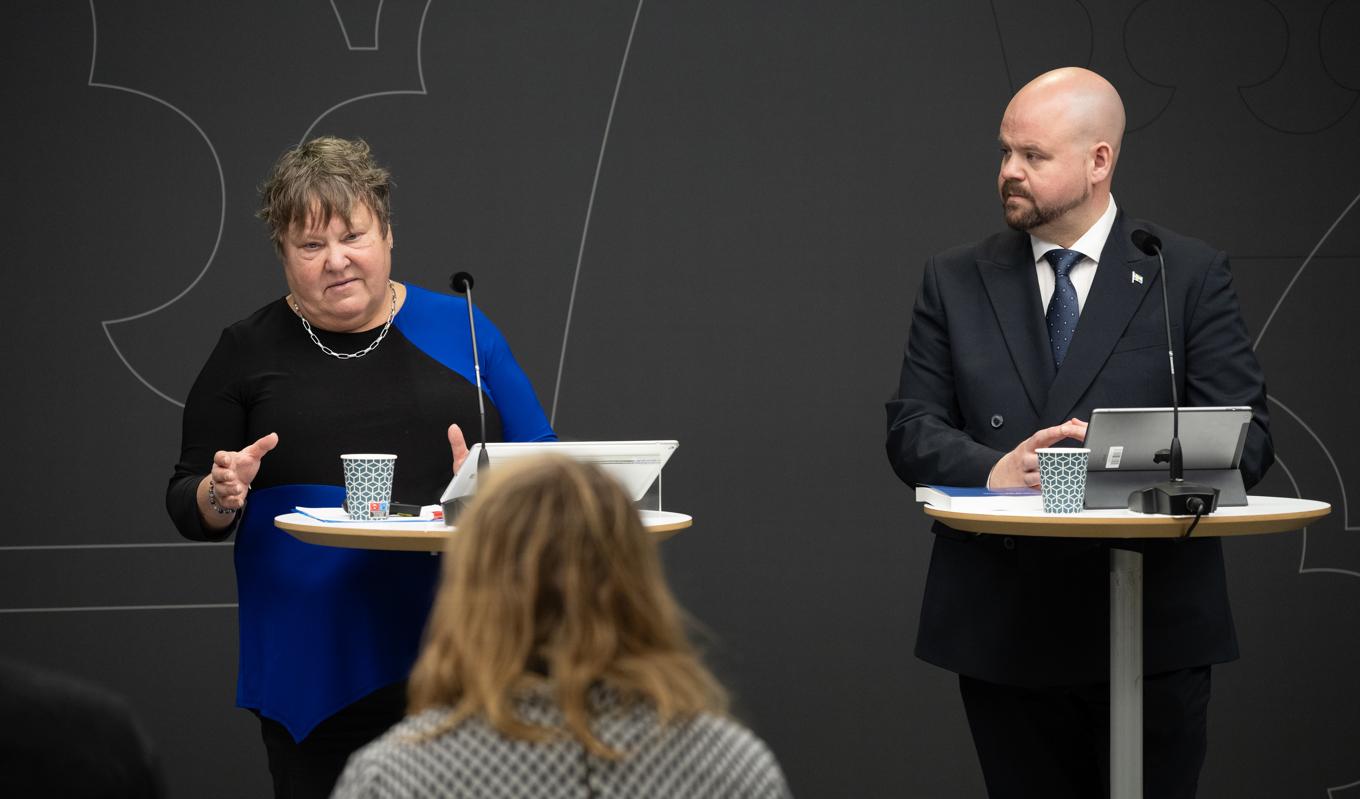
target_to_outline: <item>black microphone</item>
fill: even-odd
[[[459,271],[450,276],[450,287],[456,293],[463,294],[468,292],[475,284],[474,278],[468,273],[464,271]]]
[[[1173,340],[1171,330],[1166,268],[1160,239],[1146,230],[1138,229],[1131,234],[1132,244],[1143,253],[1157,256],[1160,264],[1160,278],[1168,351],[1173,417],[1173,429],[1170,449],[1157,452],[1154,457],[1154,463],[1169,462],[1169,481],[1130,493],[1128,507],[1130,511],[1174,515],[1196,515],[1196,520],[1187,531],[1186,535],[1193,530],[1200,516],[1215,511],[1218,503],[1219,489],[1185,482],[1183,478],[1183,458],[1179,435],[1179,407],[1176,383]]]
[[[481,440],[482,445],[478,456],[477,465],[479,474],[488,467],[486,418],[479,358],[473,312],[472,288],[475,282],[472,276],[464,271],[459,271],[450,276],[450,286],[453,291],[467,296],[468,319],[471,336],[476,388],[478,396]]]

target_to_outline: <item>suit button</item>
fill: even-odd
[[[1015,541],[1012,537],[1006,536],[1008,537],[1004,537],[1002,542],[1004,549],[1008,550],[1014,550],[1016,545]]]
[[[1004,418],[1000,414],[996,414],[991,417],[990,422],[991,426],[995,429],[1001,428],[1004,424]]]

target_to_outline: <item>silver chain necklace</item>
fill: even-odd
[[[397,297],[395,287],[389,280],[389,288],[391,292],[391,305],[389,317],[377,338],[364,349],[353,353],[343,353],[337,352],[322,343],[300,310],[295,298],[291,298],[291,306],[301,321],[303,326],[311,340],[323,353],[341,360],[360,358],[377,348],[387,334],[394,320],[396,311]]]

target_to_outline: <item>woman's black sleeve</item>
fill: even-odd
[[[166,506],[171,518],[181,535],[190,540],[211,541],[226,539],[234,532],[241,514],[226,529],[213,530],[202,523],[197,503],[197,488],[211,469],[213,455],[219,450],[237,450],[245,445],[246,409],[240,389],[238,349],[230,329],[223,332],[217,345],[195,381],[186,402],[183,415],[181,456],[167,487]]]

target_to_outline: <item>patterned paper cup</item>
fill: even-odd
[[[345,507],[351,520],[385,520],[389,514],[396,458],[395,454],[341,454],[346,494]]]
[[[1037,448],[1043,506],[1045,513],[1070,514],[1080,513],[1084,506],[1084,496],[1090,448]]]

